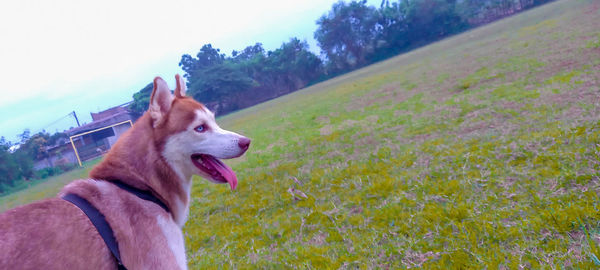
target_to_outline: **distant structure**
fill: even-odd
[[[48,157],[35,162],[34,169],[39,170],[47,167],[51,167],[69,164],[77,164],[81,165],[81,162],[100,156],[107,152],[116,142],[121,135],[130,128],[135,118],[127,109],[131,101],[97,113],[91,113],[92,122],[66,131],[67,138],[58,140],[55,145],[47,147]]]

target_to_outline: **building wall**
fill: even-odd
[[[117,126],[112,127],[112,128],[114,132],[115,136],[108,137],[109,142],[111,149],[114,144],[115,144],[122,134],[126,132],[130,127],[131,129],[131,125],[127,122]]]
[[[65,151],[61,153],[62,157],[62,160],[67,163],[71,163],[74,164],[78,163],[77,160],[75,153],[74,154],[72,147],[69,151]],[[54,165],[59,164],[60,159],[57,157],[56,156],[56,161],[54,161]]]
[[[57,166],[65,164],[78,164],[77,159],[75,154],[70,144],[66,144],[60,148],[57,152],[61,154],[52,154],[48,159],[44,159],[35,161],[34,166],[34,170],[38,170],[46,168],[52,165],[56,167]]]

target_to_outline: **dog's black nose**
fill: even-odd
[[[238,144],[241,149],[246,150],[248,149],[251,142],[251,140],[249,138],[243,137],[239,139]]]

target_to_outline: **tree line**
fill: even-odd
[[[310,51],[307,43],[296,38],[292,38],[273,51],[266,51],[260,42],[247,47],[240,51],[234,51],[228,56],[210,44],[205,44],[194,57],[187,54],[183,55],[179,64],[184,72],[188,85],[187,95],[201,101],[211,109],[219,113],[225,113],[251,106],[258,103],[299,89],[323,77],[323,62],[319,57]],[[141,115],[147,108],[152,88],[151,83],[134,95],[134,102],[129,106],[131,110]]]
[[[292,38],[273,51],[266,51],[260,42],[249,46],[240,51],[234,50],[229,56],[209,44],[204,45],[195,56],[184,54],[179,63],[188,82],[188,94],[201,101],[218,114],[222,114],[245,108],[305,87],[316,82],[330,78],[413,49],[547,2],[552,0],[401,0],[395,1],[383,0],[378,7],[366,4],[366,0],[348,2],[340,1],[332,5],[332,9],[316,20],[317,26],[314,36],[320,49],[320,55],[313,54],[307,43],[296,38]],[[151,83],[133,95],[134,101],[130,107],[131,111],[140,115],[146,110],[152,87]]]
[[[42,179],[62,172],[70,169],[75,166],[64,164],[55,167],[51,167],[36,171],[34,168],[34,161],[49,158],[50,154],[47,149],[51,146],[55,145],[62,139],[69,139],[65,133],[58,133],[50,134],[44,131],[32,135],[29,130],[26,130],[19,135],[20,143],[16,145],[12,144],[3,137],[0,137],[0,194],[6,193],[16,189],[21,185],[35,179]]]

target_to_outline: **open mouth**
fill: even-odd
[[[195,154],[191,156],[193,164],[199,169],[211,178],[210,180],[217,183],[228,183],[233,191],[237,186],[237,178],[235,174],[231,168],[218,159],[210,155],[202,154]]]

